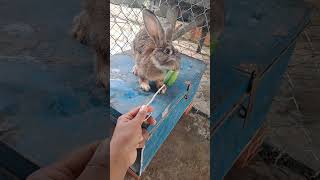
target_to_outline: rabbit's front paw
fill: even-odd
[[[141,84],[140,85],[141,89],[143,89],[145,91],[149,91],[150,90],[150,86],[148,82],[143,81],[139,83]]]

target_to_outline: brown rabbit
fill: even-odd
[[[139,77],[139,83],[141,88],[146,91],[149,91],[150,89],[149,81],[155,81],[158,89],[163,85],[163,81],[166,73],[169,70],[179,70],[180,66],[180,55],[177,50],[173,47],[172,42],[172,36],[174,31],[176,18],[175,14],[175,10],[168,11],[167,18],[169,22],[169,26],[164,30],[156,16],[150,10],[144,9],[143,14],[144,28],[141,29],[136,36],[133,41],[133,52],[135,61],[135,65],[133,68],[133,73]],[[164,88],[160,93],[165,93],[166,89]]]
[[[109,2],[105,0],[83,0],[83,9],[78,16],[74,17],[74,23],[72,31],[73,36],[82,43],[91,46],[95,50],[95,54],[96,58],[95,67],[97,79],[97,84],[101,84],[105,89],[107,92],[109,88],[109,75],[108,71],[109,69],[110,63],[108,59],[108,49],[109,41],[107,37],[109,30],[107,29],[108,25],[108,16],[107,11],[109,8],[108,4]]]

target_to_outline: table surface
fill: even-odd
[[[115,55],[111,57],[110,91],[110,106],[120,114],[126,113],[131,109],[137,106],[145,104],[149,101],[157,90],[153,81],[151,84],[152,89],[148,92],[143,91],[139,86],[138,81],[138,77],[134,76],[131,71],[134,65],[134,61],[132,56],[123,54],[124,55]],[[158,94],[151,104],[154,108],[152,115],[156,120],[162,119],[162,114],[165,110],[169,106],[177,101],[182,96],[186,93],[187,86],[186,82],[191,82],[191,85],[199,82],[206,67],[205,63],[199,60],[183,55],[181,57],[181,63],[180,70],[178,78],[174,84],[168,88],[165,94]],[[154,127],[150,126],[150,130]]]

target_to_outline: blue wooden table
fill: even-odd
[[[224,5],[225,9],[225,28],[216,50],[215,54],[211,78],[214,103],[214,110],[210,125],[211,131],[211,179],[216,180],[222,180],[249,143],[254,135],[264,123],[265,117],[271,104],[273,97],[278,89],[293,51],[295,44],[295,40],[310,20],[312,10],[301,0],[271,0],[267,1],[251,0],[226,0]],[[252,76],[253,70],[257,73],[256,77]],[[252,85],[253,83],[255,88],[251,89]],[[250,103],[252,109],[248,108]],[[247,114],[243,113],[247,110]]]
[[[139,157],[136,162],[131,168],[139,177],[146,168],[158,150],[175,126],[186,109],[190,104],[198,88],[202,76],[205,70],[206,66],[202,61],[183,55],[181,56],[181,64],[179,76],[174,85],[169,87],[164,95],[158,95],[151,104],[155,109],[152,115],[157,121],[157,125],[147,127],[147,129],[151,135],[151,137],[147,142],[144,148],[139,151]],[[139,88],[138,79],[137,77],[133,75],[131,71],[134,64],[133,58],[129,55],[115,55],[111,57],[110,93],[110,104],[113,110],[113,116],[116,117],[124,113],[137,106],[145,104],[149,101],[156,91],[154,83],[150,92],[145,92]]]

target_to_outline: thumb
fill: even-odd
[[[143,105],[139,110],[139,111],[135,117],[134,116],[134,121],[138,121],[142,123],[148,114],[147,107],[148,106]]]

